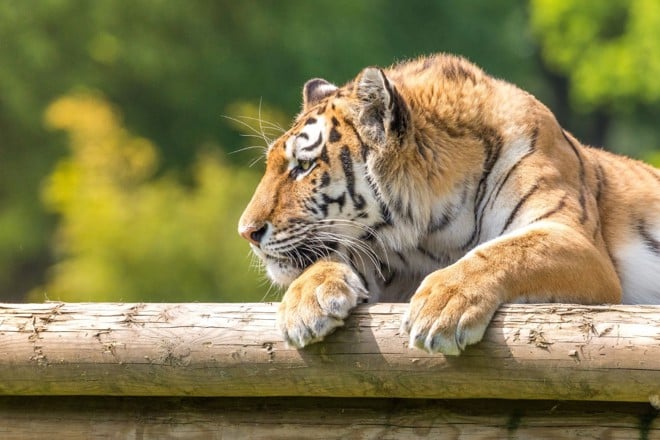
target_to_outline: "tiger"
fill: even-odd
[[[289,129],[267,147],[265,172],[239,221],[238,231],[264,265],[269,279],[286,289],[277,311],[277,324],[287,345],[300,348],[322,340],[343,324],[353,308],[362,303],[409,302],[400,324],[410,347],[454,357],[481,340],[496,310],[504,303],[546,303],[603,304],[660,302],[660,170],[639,161],[585,145],[561,127],[551,111],[531,94],[503,80],[492,77],[460,55],[438,54],[397,63],[387,68],[367,67],[342,87],[316,77],[303,84],[302,109]]]

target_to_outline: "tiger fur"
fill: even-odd
[[[265,173],[239,223],[239,233],[248,240],[274,282],[288,288],[279,307],[278,324],[286,342],[298,348],[320,340],[340,325],[359,302],[411,302],[401,326],[410,336],[410,346],[456,356],[469,345],[480,341],[498,305],[511,302],[559,302],[587,304],[660,302],[660,171],[646,164],[582,145],[559,125],[551,111],[531,95],[506,82],[491,77],[463,58],[442,54],[402,63],[384,69],[369,67],[341,88],[320,79],[308,80],[303,89],[303,108],[290,130],[268,147]]]

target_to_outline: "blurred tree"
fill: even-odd
[[[71,155],[60,160],[44,186],[44,199],[48,207],[61,216],[56,245],[60,261],[53,267],[50,280],[46,286],[33,291],[31,298],[76,301],[104,300],[109,301],[262,300],[265,291],[254,274],[249,274],[248,250],[235,231],[240,210],[234,209],[249,197],[257,177],[255,173],[230,168],[210,153],[201,154],[193,167],[194,187],[183,187],[169,176],[149,180],[156,168],[159,153],[150,141],[133,135],[122,127],[118,114],[98,95],[85,94],[65,97],[54,102],[47,110],[46,121],[50,127],[66,131],[70,142]]]
[[[152,188],[153,200],[170,201],[180,207],[201,194],[200,168],[205,160],[216,161],[222,173],[246,179],[246,192],[223,208],[238,216],[252,188],[250,178],[232,169],[259,156],[249,147],[269,140],[239,137],[249,124],[258,136],[276,137],[278,127],[253,120],[266,112],[268,121],[283,127],[299,107],[301,86],[307,78],[320,76],[341,84],[367,65],[383,65],[430,52],[445,51],[465,55],[495,75],[513,82],[537,95],[558,113],[560,121],[584,140],[601,143],[607,135],[607,144],[631,144],[631,155],[649,154],[640,145],[658,145],[658,128],[653,115],[657,105],[651,89],[658,58],[652,32],[657,31],[657,5],[651,0],[576,3],[532,1],[529,7],[534,33],[530,32],[527,0],[446,0],[441,2],[381,0],[289,0],[285,2],[273,0],[193,0],[182,2],[155,0],[46,0],[35,2],[8,0],[0,3],[0,228],[0,299],[16,299],[35,286],[57,278],[62,285],[62,262],[75,254],[57,236],[54,254],[49,253],[56,222],[74,222],[50,200],[51,215],[45,212],[38,196],[44,178],[57,163],[56,177],[67,160],[66,138],[59,132],[44,130],[40,121],[47,104],[66,93],[98,90],[121,110],[127,129],[153,141],[153,162],[138,187]],[[591,72],[585,57],[583,72],[573,77],[591,38],[616,41],[620,32],[631,35],[622,47],[607,50],[627,62],[608,71],[609,65],[594,55],[595,72]],[[580,18],[570,29],[598,29],[590,34],[565,34],[562,29],[576,17]],[[621,91],[604,94],[610,81],[625,82]],[[601,75],[579,93],[575,82],[588,83],[591,75]],[[152,214],[150,231],[160,228],[158,215]],[[534,35],[542,42],[543,58],[538,55]],[[235,225],[227,225],[224,238],[234,235]],[[170,291],[183,290],[171,277]],[[128,246],[103,238],[106,246]],[[46,268],[57,262],[57,269],[46,276]],[[554,61],[553,51],[568,52]],[[550,76],[541,59],[554,67]],[[102,213],[105,205],[99,201],[95,209]],[[146,204],[148,191],[138,191]],[[84,285],[72,284],[69,289],[83,289]],[[200,147],[209,152],[201,160]],[[156,251],[144,251],[151,259]]]
[[[654,0],[616,0],[610,1],[588,0],[577,2],[566,0],[531,0],[531,23],[539,37],[544,57],[551,68],[567,76],[571,85],[571,97],[579,110],[590,111],[599,106],[606,106],[618,109],[626,109],[637,104],[657,104],[660,100],[660,14],[660,3]]]
[[[550,69],[567,78],[571,108],[581,115],[589,113],[600,115],[601,130],[604,134],[611,128],[609,144],[617,150],[636,156],[644,156],[648,159],[655,157],[653,150],[658,148],[657,120],[660,113],[660,18],[660,3],[655,0],[614,0],[610,1],[586,0],[577,2],[568,0],[531,0],[531,24],[542,48],[542,54]],[[634,142],[630,147],[624,148],[623,143]]]
[[[43,178],[66,150],[63,137],[44,130],[38,121],[49,102],[73,90],[100,90],[123,112],[128,128],[152,139],[159,148],[160,165],[156,173],[193,180],[190,173],[200,145],[223,145],[229,152],[251,145],[251,140],[240,142],[238,124],[222,120],[221,115],[246,116],[238,103],[281,109],[284,114],[293,115],[299,106],[300,86],[309,77],[322,76],[341,84],[368,64],[389,64],[398,59],[441,50],[463,53],[481,62],[494,73],[534,84],[533,65],[527,62],[532,45],[524,29],[525,17],[519,1],[498,1],[486,7],[476,0],[436,4],[415,0],[404,6],[393,0],[258,1],[200,0],[181,2],[142,0],[45,0],[38,3],[10,0],[0,3],[0,134],[0,298],[17,298],[33,286],[44,282],[45,268],[56,258],[47,251],[55,217],[45,214],[37,196]],[[255,156],[251,151],[228,156],[233,163],[245,163]],[[240,213],[244,199],[230,208]],[[483,38],[495,34],[499,38]]]

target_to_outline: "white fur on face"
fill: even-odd
[[[319,156],[325,144],[327,128],[326,121],[323,116],[317,116],[315,121],[304,126],[302,130],[294,136],[290,137],[285,144],[286,157],[289,159],[290,163],[296,163],[300,160],[313,160]]]

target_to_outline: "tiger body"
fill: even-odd
[[[410,344],[429,351],[455,355],[480,339],[499,304],[511,302],[632,303],[660,302],[660,171],[640,162],[584,146],[561,128],[551,111],[531,95],[506,82],[492,78],[466,60],[448,55],[438,55],[399,64],[387,69],[367,68],[342,88],[318,79],[307,82],[303,92],[303,109],[290,130],[269,146],[265,174],[239,223],[239,232],[248,239],[274,282],[288,287],[280,306],[278,321],[285,340],[298,348],[319,340],[341,325],[353,306],[362,301],[411,302],[401,327],[410,334]]]

